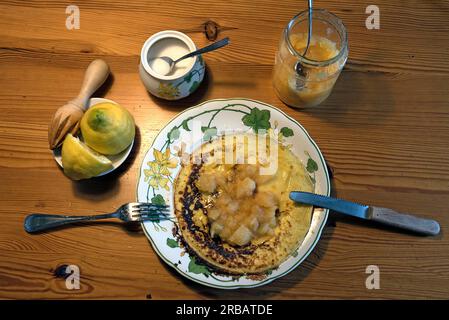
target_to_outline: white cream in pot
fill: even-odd
[[[170,67],[167,61],[159,57],[170,57],[174,61],[178,59],[186,54],[190,52],[188,47],[184,42],[177,38],[164,38],[153,44],[148,53],[148,63],[151,69],[158,74],[165,76],[177,76],[182,74],[191,67],[193,62],[193,58],[188,58],[176,63],[172,71],[170,72]]]

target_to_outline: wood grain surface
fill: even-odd
[[[292,17],[306,8],[306,1],[281,0],[249,1],[171,1],[168,7],[166,1],[34,1],[2,0],[0,7],[0,298],[165,299],[224,298],[298,299],[347,298],[449,298],[449,147],[449,1],[363,1],[350,0],[316,1],[316,6],[330,10],[343,20],[348,30],[350,54],[348,62],[330,98],[318,108],[300,111],[285,106],[276,96],[271,83],[274,55],[283,28]],[[141,230],[111,221],[31,236],[23,230],[23,217],[32,212],[71,214],[103,213],[134,199],[138,169],[144,154],[155,136],[167,121],[186,108],[210,98],[248,97],[277,106],[302,124],[319,145],[331,169],[333,194],[339,197],[434,218],[440,222],[443,231],[436,237],[419,237],[332,214],[319,243],[305,262],[287,276],[261,288],[227,291],[203,287],[181,277],[159,259]],[[47,125],[54,111],[77,94],[88,62],[100,56],[110,64],[113,76],[96,94],[119,102],[133,113],[139,129],[134,152],[123,167],[106,177],[74,183],[63,175],[47,146]],[[139,78],[138,67],[141,46],[149,36],[160,30],[175,29],[188,33],[199,47],[208,44],[202,26],[209,19],[221,26],[219,37],[230,36],[231,46],[206,55],[207,73],[204,83],[194,95],[176,102],[167,102],[149,96]],[[71,291],[66,289],[64,280],[55,276],[55,269],[64,264],[77,264],[81,271],[81,289]],[[82,12],[80,30],[67,30],[65,7],[70,4],[77,4]],[[365,9],[371,3],[380,7],[380,30],[367,30]],[[377,265],[380,269],[380,290],[368,290],[365,286],[367,265]]]

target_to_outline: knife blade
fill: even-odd
[[[335,211],[362,219],[376,221],[376,222],[426,235],[437,235],[440,231],[440,224],[435,220],[417,217],[409,214],[400,213],[388,208],[364,205],[344,200],[306,192],[294,191],[290,193],[290,199],[296,202],[312,205],[318,207],[330,209]]]

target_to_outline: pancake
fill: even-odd
[[[221,272],[238,275],[245,274],[259,274],[277,267],[291,255],[301,244],[310,227],[312,212],[312,206],[297,204],[289,199],[289,191],[302,191],[313,192],[314,186],[301,161],[287,147],[277,144],[277,157],[259,157],[261,148],[256,151],[259,160],[254,164],[224,164],[224,155],[216,152],[220,147],[235,151],[244,148],[244,162],[249,160],[248,140],[229,142],[228,135],[207,143],[193,153],[189,163],[184,163],[176,179],[174,196],[175,212],[178,222],[180,235],[189,252],[193,253],[205,263]],[[268,175],[259,173],[261,167],[267,168],[277,158],[277,170]],[[268,155],[275,143],[272,139],[265,150]],[[230,208],[234,208],[231,214],[223,209],[223,201]],[[222,163],[217,163],[218,156],[222,159]],[[259,170],[255,175],[253,166]],[[270,213],[269,222],[264,221]],[[274,199],[266,205],[267,199]],[[227,177],[224,183],[222,177]],[[249,179],[248,172],[252,174]]]

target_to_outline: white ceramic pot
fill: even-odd
[[[166,75],[162,75],[156,72],[152,67],[151,60],[160,52],[164,52],[164,46],[171,46],[174,44],[182,47],[189,52],[195,51],[197,49],[193,41],[185,34],[177,31],[169,30],[165,30],[157,33],[148,38],[144,44],[141,51],[141,59],[139,67],[139,71],[142,82],[148,91],[155,96],[168,100],[175,100],[183,98],[189,95],[197,89],[204,78],[205,68],[205,63],[201,56],[197,56],[186,60],[181,68],[172,74]],[[169,57],[175,60],[180,57],[172,50],[174,56]]]

